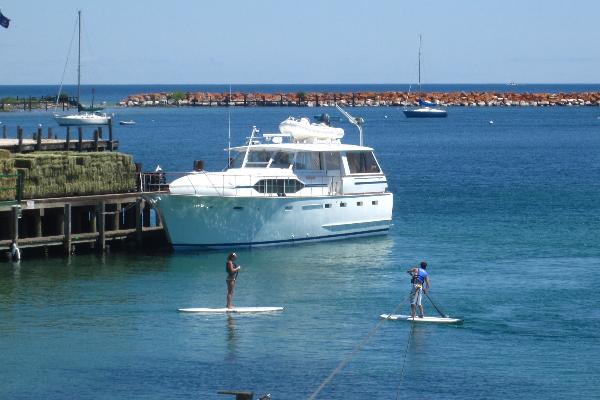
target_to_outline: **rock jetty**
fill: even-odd
[[[510,92],[506,93],[486,92],[435,92],[421,93],[395,92],[366,92],[344,93],[320,92],[272,93],[248,93],[236,92],[231,94],[225,93],[191,92],[162,92],[130,95],[117,104],[126,107],[206,106],[301,106],[313,107],[324,106],[334,106],[336,102],[346,106],[417,106],[419,98],[445,106],[463,106],[467,107],[492,106],[600,106],[600,92],[556,93],[520,93]]]

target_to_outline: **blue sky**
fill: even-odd
[[[0,28],[0,84],[54,84],[60,82],[78,10],[83,12],[82,82],[92,84],[121,83],[403,83],[416,81],[418,34],[423,34],[423,81],[429,83],[600,83],[600,1],[514,0],[492,1],[477,0],[378,1],[302,0],[157,1],[153,0],[51,1],[0,0],[0,10],[12,21],[9,29]],[[75,78],[75,45],[65,82],[72,83]]]

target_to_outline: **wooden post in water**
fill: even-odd
[[[136,235],[136,241],[138,246],[142,246],[142,204],[143,200],[139,197],[136,201],[135,209],[135,213]]]
[[[23,144],[23,130],[19,125],[17,128],[18,146],[18,152],[22,152]]]
[[[83,145],[83,129],[82,127],[78,127],[78,142],[77,149],[78,151],[82,151]]]
[[[120,228],[121,212],[122,208],[120,203],[116,203],[116,208],[113,215],[113,222],[114,230],[119,230]]]
[[[102,140],[103,136],[103,131],[102,127],[98,127],[98,129],[99,139]]]
[[[64,250],[67,255],[71,254],[71,204],[67,202],[64,206],[63,216],[63,220],[64,224],[63,227],[64,239],[63,244],[64,242]]]
[[[70,145],[70,127],[67,127],[66,130],[65,150],[68,151],[69,151]]]
[[[15,242],[18,246],[19,230],[19,210],[20,206],[18,205],[14,205],[11,207],[10,226],[11,240]]]
[[[38,210],[34,210],[34,215],[35,233],[35,237],[42,237],[42,217],[44,214],[44,210],[42,209],[36,209]]]
[[[49,139],[53,139],[53,132],[52,127],[48,127],[48,133],[47,138]]]
[[[3,138],[6,139],[7,137],[7,126],[5,125],[3,125]]]
[[[106,206],[104,201],[101,201],[97,206],[96,212],[98,221],[97,226],[99,235],[98,236],[98,249],[102,252],[106,251],[105,218],[105,212]]]
[[[108,150],[111,151],[113,150],[113,138],[112,121],[112,117],[108,119],[108,131],[109,137]]]
[[[39,126],[37,130],[36,141],[35,151],[39,151],[41,150],[42,138],[42,128],[40,127]]]
[[[93,147],[94,151],[98,151],[99,133],[99,131],[98,130],[94,130],[93,139],[94,137],[94,143]]]
[[[148,202],[144,202],[143,213],[143,217],[142,219],[144,228],[145,227],[150,227],[151,225],[150,221],[151,211],[150,212],[151,208],[150,205]]]
[[[95,207],[93,207],[89,212],[90,231],[94,233],[97,232],[97,223],[98,219],[97,216],[97,211],[96,213],[97,208]]]

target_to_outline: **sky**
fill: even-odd
[[[600,83],[600,0],[428,0],[424,1],[384,0],[220,0],[216,1],[196,0],[86,0],[0,0],[0,11],[11,20],[9,29],[0,28],[0,84],[60,84],[66,63],[65,83],[76,82],[76,38],[68,57],[78,9],[83,14],[82,56],[82,84],[138,84],[161,83],[219,84],[270,83],[407,83],[417,81],[418,37],[423,36],[422,82],[430,83]]]

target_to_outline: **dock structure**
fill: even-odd
[[[131,156],[114,152],[118,147],[118,141],[113,138],[112,123],[108,123],[108,138],[103,138],[103,127],[93,127],[93,139],[84,139],[83,127],[67,127],[65,136],[62,140],[55,136],[52,128],[48,128],[46,136],[39,126],[30,139],[24,139],[23,128],[17,126],[15,138],[9,138],[7,126],[0,127],[0,168],[0,193],[0,253],[10,251],[15,246],[19,249],[56,249],[70,255],[77,249],[91,249],[101,252],[106,251],[110,245],[125,242],[139,246],[149,243],[167,244],[163,226],[158,213],[153,212],[148,196],[161,193],[168,188],[163,177],[156,173],[142,174],[141,164],[134,164]],[[100,174],[93,180],[89,175]],[[47,176],[49,169],[55,172]]]
[[[59,138],[55,133],[52,127],[47,127],[47,133],[45,136],[41,127],[38,127],[36,131],[30,134],[30,138],[25,137],[24,129],[18,125],[14,137],[10,137],[11,135],[6,125],[1,125],[0,149],[7,150],[12,153],[26,153],[38,151],[79,151],[83,152],[100,151],[113,151],[118,150],[119,142],[113,138],[112,119],[106,128],[108,137],[104,138],[103,127],[94,127],[91,139],[85,139],[83,127],[65,127],[65,138]]]
[[[125,241],[134,242],[139,246],[148,240],[165,242],[163,226],[158,214],[151,212],[151,205],[141,193],[118,193],[114,194],[23,200],[16,204],[6,202],[0,205],[0,251],[9,251],[13,242],[21,249],[58,247],[63,249],[64,254],[72,254],[78,246],[85,246],[103,253],[112,242]],[[147,192],[143,195],[155,194],[160,192]]]

